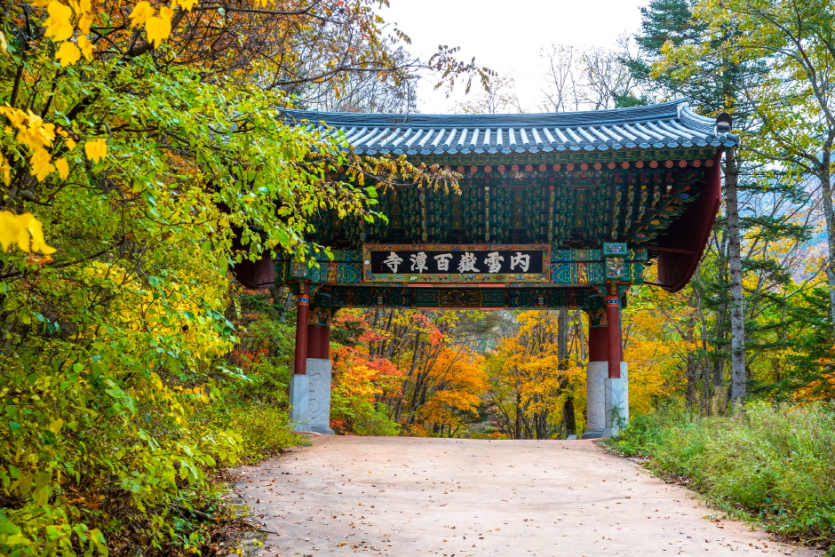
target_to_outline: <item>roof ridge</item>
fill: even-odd
[[[586,124],[597,125],[607,122],[615,123],[625,121],[677,117],[680,111],[679,106],[688,102],[680,99],[657,104],[616,109],[564,112],[484,114],[434,114],[412,113],[371,113],[337,112],[295,109],[282,109],[280,116],[292,120],[324,121],[331,125],[365,123],[369,125],[380,125],[418,127],[422,126],[463,127],[528,127],[532,124],[542,122],[537,126],[574,126]]]

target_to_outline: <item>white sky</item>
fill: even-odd
[[[411,52],[426,59],[442,44],[461,47],[460,59],[469,60],[475,55],[477,64],[514,77],[521,102],[529,110],[535,109],[544,72],[540,64],[540,49],[552,43],[583,47],[598,46],[609,47],[614,45],[616,37],[624,32],[635,33],[640,27],[639,7],[648,4],[648,0],[390,0],[391,7],[380,12],[386,21],[395,23],[412,38]],[[443,91],[433,91],[427,79],[419,92],[419,110],[424,113],[448,113],[453,111],[455,103],[463,98],[463,87],[448,99]]]

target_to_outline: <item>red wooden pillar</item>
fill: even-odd
[[[593,327],[589,326],[589,362],[601,362],[608,361],[608,356],[609,352],[608,347],[608,327]]]
[[[329,360],[330,327],[328,319],[316,319],[316,313],[321,310],[316,310],[314,313],[314,321],[318,321],[308,325],[307,357],[313,359],[318,359]]]
[[[606,298],[607,315],[608,347],[608,374],[609,378],[620,378],[620,366],[622,358],[622,354],[620,312],[620,302],[616,283],[610,283],[609,288],[609,293]]]
[[[308,342],[309,298],[308,282],[300,281],[300,293],[298,297],[297,312],[296,337],[295,360],[294,373],[300,375],[306,375],[306,366]]]

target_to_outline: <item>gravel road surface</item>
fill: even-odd
[[[558,557],[696,555],[823,555],[817,551],[789,546],[772,540],[769,535],[738,522],[723,519],[698,501],[690,490],[655,479],[631,461],[604,453],[590,441],[500,441],[387,437],[314,436],[312,446],[292,449],[288,454],[255,467],[242,468],[243,479],[235,485],[265,529],[271,531],[259,556],[344,556],[356,553],[394,557],[423,556],[463,557],[488,555]]]

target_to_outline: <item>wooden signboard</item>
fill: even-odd
[[[508,283],[531,282],[541,283],[550,281],[550,247],[546,245],[391,245],[376,244],[363,246],[363,282],[408,283]]]

